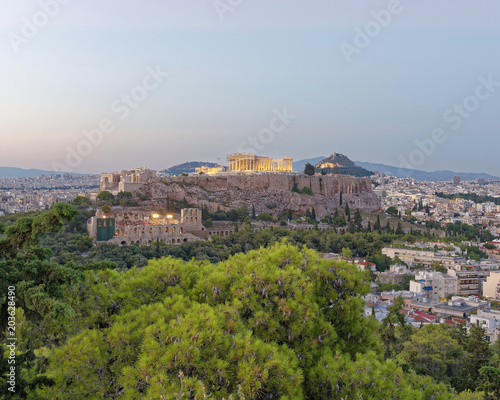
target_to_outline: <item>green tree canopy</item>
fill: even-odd
[[[458,385],[459,390],[467,390],[465,389],[475,390],[478,386],[480,382],[480,372],[481,368],[488,365],[492,353],[489,344],[489,338],[481,326],[473,325],[470,330],[468,335],[465,337],[464,346],[468,354],[468,356],[462,364],[461,367],[460,379]]]
[[[87,198],[82,196],[78,196],[73,200],[72,205],[75,207],[79,209],[86,209],[90,207],[91,206],[91,202],[90,199]]]
[[[411,336],[409,341],[405,342],[399,357],[410,365],[419,375],[428,375],[439,381],[456,387],[458,382],[461,366],[466,357],[466,353],[457,340],[454,339],[451,332],[445,325],[437,324],[424,325],[424,326]]]
[[[98,194],[97,199],[100,202],[114,203],[115,197],[111,192],[107,191],[102,191]]]
[[[54,382],[53,386],[39,387],[34,394],[38,399],[69,398],[104,398],[112,394],[119,398],[176,398],[181,394],[202,398],[203,392],[216,398],[228,397],[253,399],[266,398],[312,399],[359,395],[368,398],[395,396],[409,399],[452,398],[445,386],[435,384],[428,378],[406,373],[392,361],[383,361],[374,334],[374,320],[363,318],[363,302],[359,296],[369,291],[366,274],[351,265],[324,260],[314,251],[281,243],[270,248],[237,255],[217,265],[204,262],[183,261],[171,258],[152,261],[146,267],[121,273],[109,270],[87,272],[87,280],[76,290],[66,290],[69,304],[77,313],[72,319],[79,327],[61,346],[40,348],[36,355],[47,359],[47,369],[43,375]]]
[[[394,206],[390,206],[386,211],[389,215],[393,216],[397,216],[398,215],[398,211]]]
[[[312,164],[308,163],[307,162],[304,169],[304,173],[311,176],[315,174],[315,168]]]
[[[56,203],[51,209],[35,217],[27,217],[18,219],[14,224],[7,229],[5,237],[0,240],[0,338],[4,337],[8,318],[7,295],[9,286],[14,286],[16,294],[16,306],[23,308],[28,319],[39,320],[47,316],[56,319],[63,315],[72,313],[71,309],[64,301],[62,286],[66,284],[72,284],[83,278],[82,272],[68,267],[52,263],[47,260],[53,255],[51,250],[36,247],[42,234],[48,232],[57,232],[67,222],[74,218],[78,212],[70,205],[63,203]]]

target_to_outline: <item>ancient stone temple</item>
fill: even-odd
[[[234,154],[228,155],[229,169],[230,172],[234,171],[262,172],[292,172],[292,166],[293,158],[288,158],[276,159],[268,157],[264,157],[246,153],[238,153]]]

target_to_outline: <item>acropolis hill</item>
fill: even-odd
[[[146,168],[101,175],[101,190],[125,191],[129,188],[148,198],[151,206],[160,208],[164,206],[167,198],[172,201],[186,201],[192,207],[201,208],[206,207],[211,213],[218,210],[227,211],[245,206],[250,210],[254,206],[256,214],[265,213],[271,214],[276,218],[289,210],[298,214],[303,214],[314,207],[316,214],[320,218],[334,214],[336,209],[340,206],[340,197],[342,193],[343,205],[348,204],[352,208],[359,208],[366,211],[374,211],[380,209],[380,200],[372,191],[370,178],[345,175],[309,175],[292,172],[292,158],[277,159],[244,153],[228,155],[229,166],[227,172],[223,166],[196,168],[196,173],[182,176],[156,178],[154,172]]]
[[[290,209],[295,213],[302,214],[314,207],[317,214],[320,218],[334,213],[338,206],[341,192],[343,197],[343,205],[347,203],[352,208],[358,208],[368,211],[374,211],[380,209],[380,202],[377,196],[371,191],[371,180],[367,178],[359,178],[344,176],[309,176],[298,174],[267,173],[241,174],[234,173],[211,176],[207,175],[170,177],[158,179],[143,186],[138,192],[149,196],[153,204],[160,207],[164,205],[167,197],[171,200],[180,201],[185,199],[191,206],[199,208],[206,206],[212,212],[219,210],[227,211],[246,205],[249,210],[254,206],[256,213],[268,213],[278,217]],[[313,195],[300,194],[292,190],[296,184],[296,189],[301,190],[306,187],[311,189]]]

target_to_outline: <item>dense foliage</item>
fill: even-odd
[[[65,294],[68,304],[76,312],[59,326],[48,326],[34,335],[30,324],[26,324],[21,336],[31,332],[31,342],[41,344],[35,353],[45,368],[37,367],[50,385],[42,385],[27,394],[37,399],[174,398],[182,389],[187,398],[202,397],[203,389],[217,398],[242,395],[246,398],[281,398],[298,399],[337,398],[356,395],[378,398],[393,396],[407,399],[452,398],[445,386],[411,372],[406,373],[393,361],[384,361],[375,335],[376,321],[362,317],[363,303],[359,295],[368,292],[365,275],[350,264],[337,264],[324,260],[314,251],[285,244],[277,244],[271,248],[237,255],[222,263],[190,262],[169,258],[152,261],[145,268],[119,272],[108,270],[86,272],[86,279],[77,286],[67,287]],[[45,345],[54,334],[61,338],[61,346]],[[183,371],[183,380],[178,379],[179,371]]]
[[[69,205],[59,205],[34,217],[20,218],[8,227],[0,226],[5,235],[0,240],[1,301],[3,310],[6,303],[5,287],[15,285],[18,298],[16,318],[18,336],[16,381],[19,389],[14,396],[5,391],[7,367],[5,339],[0,352],[0,387],[8,398],[47,399],[150,399],[170,398],[297,399],[359,398],[368,399],[452,399],[455,391],[467,390],[459,398],[477,398],[481,389],[488,400],[498,398],[499,358],[488,345],[482,328],[473,328],[469,334],[463,330],[434,326],[417,330],[406,325],[400,310],[403,300],[398,299],[381,325],[363,315],[364,303],[361,296],[369,292],[369,276],[351,264],[323,259],[317,250],[379,258],[382,245],[400,237],[394,234],[373,232],[337,234],[333,232],[274,230],[252,231],[249,225],[231,237],[179,246],[119,247],[103,244],[95,247],[74,221],[84,216]],[[45,231],[51,233],[43,237],[39,248],[39,239]]]
[[[361,232],[340,234],[333,231],[305,230],[291,230],[280,228],[253,230],[247,225],[234,234],[228,237],[220,237],[214,236],[210,242],[189,242],[178,246],[164,245],[142,246],[134,245],[122,247],[114,244],[100,243],[94,247],[90,238],[84,234],[74,234],[68,236],[66,232],[48,236],[42,239],[43,246],[51,249],[54,254],[53,261],[65,264],[71,261],[81,265],[103,261],[109,261],[116,262],[119,268],[126,269],[134,266],[145,266],[148,260],[159,257],[173,256],[187,261],[193,258],[197,260],[207,260],[213,262],[223,261],[238,253],[260,248],[279,242],[285,237],[289,243],[299,246],[305,245],[309,248],[322,252],[330,252],[341,253],[343,248],[349,248],[354,256],[364,257],[380,266],[381,270],[389,268],[391,259],[381,254],[381,249],[393,241],[403,237],[395,234]]]

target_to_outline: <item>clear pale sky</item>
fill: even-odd
[[[227,154],[249,149],[248,137],[257,137],[260,155],[300,159],[340,152],[355,160],[400,165],[402,158],[418,169],[429,170],[444,169],[500,175],[498,156],[500,137],[500,3],[496,0],[343,1],[325,0],[84,0],[3,0],[0,18],[0,166],[47,169],[59,165],[76,172],[95,172],[121,170],[142,166],[161,169],[187,161],[224,161]],[[107,132],[93,144],[87,141],[83,131],[95,129],[105,120]],[[137,88],[149,73],[147,67],[170,74],[159,83],[147,77],[148,90]],[[142,99],[124,108],[123,95],[133,92]],[[276,112],[292,114],[285,125],[275,118]],[[67,159],[78,147],[82,155]],[[371,33],[361,40],[358,32]],[[432,140],[435,129],[443,130]]]

